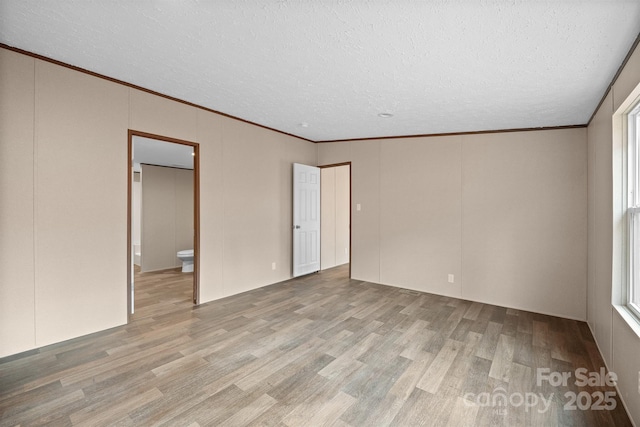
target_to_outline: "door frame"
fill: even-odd
[[[333,168],[343,166],[349,166],[349,274],[349,278],[351,278],[352,258],[352,197],[353,199],[352,190],[352,161],[347,161],[349,162],[344,162],[325,165],[316,166],[321,169]],[[320,239],[321,244],[322,246],[322,239]],[[322,211],[322,205],[321,208]]]
[[[197,143],[165,136],[129,129],[128,134],[127,184],[127,305],[128,321],[131,320],[132,313],[131,286],[133,277],[132,276],[133,257],[132,248],[132,209],[133,205],[132,201],[133,161],[133,137],[138,136],[176,144],[191,146],[194,151],[193,177],[194,181],[194,260],[193,283],[193,296],[192,300],[195,305],[199,304],[200,299],[199,284],[200,226],[200,217],[199,213],[200,209],[199,166],[199,144]]]

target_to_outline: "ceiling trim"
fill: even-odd
[[[499,133],[524,132],[550,130],[575,129],[586,128],[588,124],[580,124],[578,125],[554,126],[550,127],[521,128],[494,130],[473,131],[445,133],[429,134],[406,135],[396,136],[374,137],[335,140],[316,141],[318,143],[349,142],[359,141],[374,140],[403,139],[412,138],[435,137],[468,135],[491,134]]]
[[[213,113],[249,124],[268,130],[309,142],[317,142],[299,136],[253,122],[225,113],[196,104],[158,92],[130,83],[120,80],[60,61],[38,54],[1,43],[0,47],[12,51],[73,70],[115,83],[119,84],[170,100]]]
[[[640,42],[640,33],[639,33],[617,71],[609,85],[605,91],[600,101],[594,110],[587,124],[588,126],[592,121],[608,95],[609,94],[622,71],[631,57],[634,51]]]
[[[636,48],[640,43],[640,33],[639,33],[606,90],[587,123],[583,124],[547,127],[503,129],[462,132],[389,136],[316,141],[253,122],[228,114],[158,92],[130,83],[101,74],[35,53],[1,43],[0,47],[15,52],[99,78],[119,84],[186,105],[265,129],[305,141],[315,143],[349,142],[356,141],[398,139],[425,137],[456,136],[529,131],[583,128],[590,124],[620,75]]]

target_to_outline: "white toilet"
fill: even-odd
[[[188,250],[177,251],[177,256],[182,262],[182,272],[194,272],[194,252],[193,248]]]

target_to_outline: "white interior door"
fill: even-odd
[[[320,168],[294,163],[293,172],[293,276],[296,277],[315,272],[320,270]]]

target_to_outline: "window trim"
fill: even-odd
[[[624,262],[625,278],[623,285],[624,289],[624,306],[640,325],[640,305],[634,303],[635,293],[640,293],[640,283],[635,283],[633,278],[637,275],[635,269],[640,269],[640,256],[634,252],[633,237],[635,230],[633,219],[640,214],[640,98],[633,101],[623,114],[622,126],[623,146],[626,157],[626,169],[624,173],[626,191],[624,191],[624,204],[625,228],[623,232],[625,248],[624,252],[625,258]],[[639,260],[637,264],[633,262],[634,257]],[[635,246],[640,246],[640,241]]]
[[[632,249],[630,236],[633,230],[631,219],[636,207],[640,208],[640,159],[634,165],[634,149],[640,157],[640,145],[632,146],[629,136],[630,126],[629,117],[640,112],[640,83],[618,107],[611,118],[612,122],[612,148],[613,186],[612,190],[613,213],[612,234],[613,239],[611,297],[611,303],[613,307],[640,339],[640,313],[630,304],[631,298],[631,253]],[[632,177],[637,171],[639,175],[636,184],[638,188],[634,199]],[[632,123],[636,130],[640,132],[640,122]],[[636,206],[630,206],[631,200],[635,200]],[[640,243],[636,249],[640,251]],[[640,262],[636,268],[640,270]]]
[[[628,231],[631,225],[628,221],[627,209],[628,209],[629,159],[628,116],[640,104],[640,84],[638,84],[630,92],[626,99],[619,104],[617,108],[612,105],[614,113],[610,118],[611,127],[612,194],[612,220],[611,289],[611,303],[622,319],[640,339],[640,318],[628,303],[629,299],[629,244]],[[606,120],[606,113],[600,115],[596,114],[593,120]],[[609,101],[613,104],[613,100]]]

